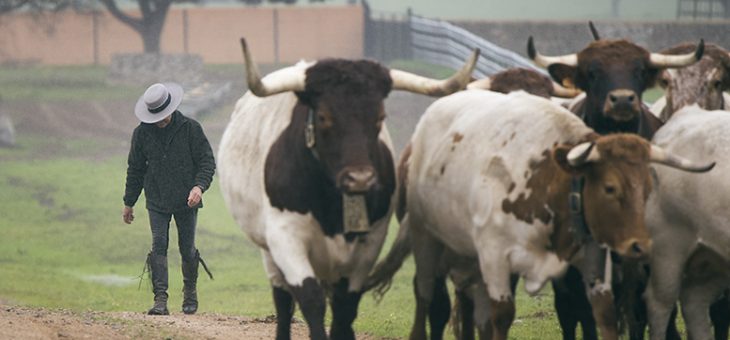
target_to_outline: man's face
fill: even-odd
[[[162,120],[156,123],[155,123],[158,128],[165,128],[171,122],[172,116],[173,115],[170,115],[168,116]]]

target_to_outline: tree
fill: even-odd
[[[159,53],[162,29],[163,29],[169,8],[176,3],[196,3],[201,0],[136,0],[142,17],[135,17],[126,13],[118,7],[118,0],[97,0],[108,10],[111,15],[137,32],[142,39],[145,53]],[[35,12],[58,11],[68,8],[79,10],[93,8],[96,1],[92,0],[0,0],[0,14],[22,9],[27,9]],[[299,0],[267,0],[271,3],[280,3],[293,4]],[[249,5],[260,4],[266,0],[238,0]],[[323,2],[327,0],[309,0],[309,2]]]
[[[137,0],[141,14],[139,18],[133,17],[120,10],[116,0],[99,0],[114,17],[134,30],[142,37],[145,53],[160,53],[160,45],[161,35],[170,6],[174,3],[193,2],[197,2],[197,0]]]

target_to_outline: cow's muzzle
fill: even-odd
[[[618,121],[628,121],[637,118],[641,112],[641,102],[638,95],[633,90],[623,89],[617,89],[609,92],[606,98],[604,106],[604,114],[611,119]]]
[[[340,172],[338,179],[339,186],[345,193],[352,194],[360,194],[368,192],[377,182],[377,178],[374,169],[368,166],[362,167],[349,167]]]

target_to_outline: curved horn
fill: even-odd
[[[263,97],[289,91],[304,91],[306,82],[306,76],[305,72],[307,67],[303,67],[300,65],[291,66],[276,71],[268,75],[262,80],[255,63],[252,58],[246,44],[245,38],[241,38],[240,40],[244,56],[247,74],[247,81],[250,91],[259,97]]]
[[[660,147],[652,144],[651,148],[650,157],[651,161],[689,172],[706,172],[712,169],[716,164],[716,162],[702,165],[701,164],[697,164],[687,159],[671,154]]]
[[[572,54],[560,56],[546,56],[542,55],[536,50],[534,46],[533,38],[531,35],[528,40],[528,44],[527,48],[529,57],[538,65],[546,68],[552,64],[558,63],[563,64],[576,67],[578,65],[578,61],[577,54]]]
[[[552,81],[553,87],[553,91],[552,95],[556,97],[569,98],[573,98],[577,96],[582,93],[582,91],[578,89],[574,88],[568,88],[564,87],[557,83],[553,82]]]
[[[470,83],[465,87],[468,89],[477,89],[490,90],[491,88],[491,79],[488,77],[482,79],[476,80]]]
[[[595,41],[597,41],[601,39],[592,21],[589,21],[589,27],[591,31],[593,37]]]
[[[450,94],[465,88],[471,78],[471,74],[475,66],[480,51],[477,47],[473,52],[468,60],[460,70],[448,79],[441,80],[437,80],[420,76],[415,74],[395,69],[390,69],[390,75],[393,82],[393,89],[402,90],[433,96],[442,96]]]
[[[594,162],[600,160],[600,154],[595,147],[595,143],[591,142],[584,142],[573,147],[569,152],[567,156],[568,163],[572,166],[577,167],[589,162]]]
[[[688,66],[700,60],[704,53],[704,41],[702,38],[695,50],[696,51],[681,55],[669,55],[658,53],[650,53],[650,65],[656,68],[671,68]]]

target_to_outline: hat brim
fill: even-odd
[[[141,95],[135,106],[135,114],[140,121],[144,123],[156,123],[166,118],[176,111],[182,101],[184,92],[183,89],[179,84],[171,82],[163,83],[169,91],[171,97],[170,104],[163,110],[157,113],[150,113]]]

